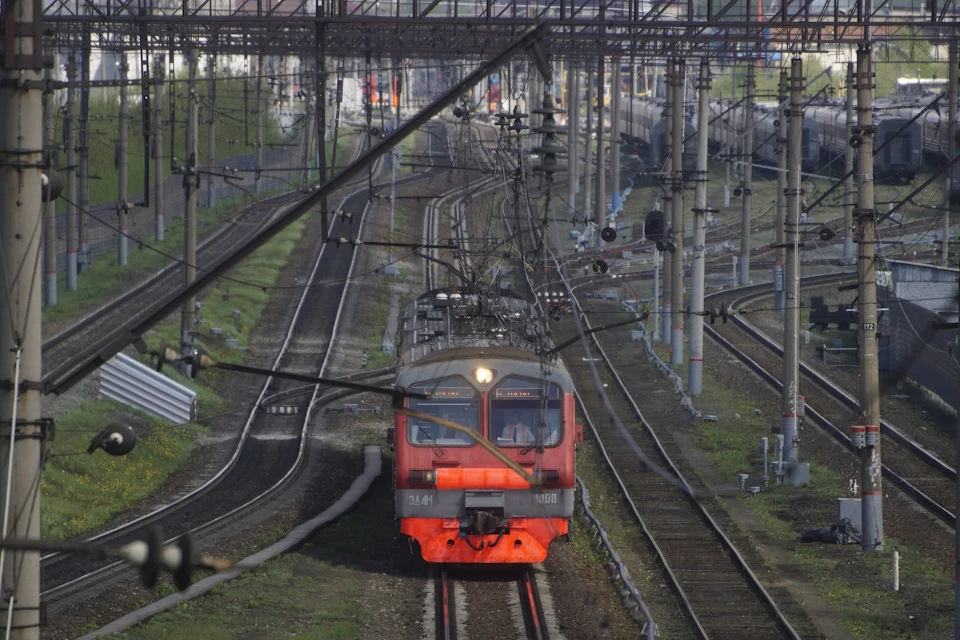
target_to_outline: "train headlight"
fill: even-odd
[[[493,379],[494,373],[491,369],[480,367],[474,370],[474,376],[478,383],[483,384],[489,384]]]

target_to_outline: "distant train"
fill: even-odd
[[[781,138],[786,138],[786,131],[780,132],[780,124],[776,108],[755,104],[753,117],[755,150],[754,159],[757,163],[773,167],[777,166]],[[729,101],[711,100],[708,135],[711,150],[715,153],[730,146],[731,142],[743,136],[745,117],[743,105],[734,105]],[[803,171],[812,172],[818,167],[821,155],[821,143],[818,122],[810,117],[804,117],[802,126],[801,143],[801,166]]]
[[[664,112],[665,104],[662,99],[632,98],[621,98],[619,130],[624,141],[641,160],[647,170],[654,171],[670,170],[665,166],[667,158],[667,120]],[[684,116],[683,172],[688,174],[696,170],[696,155],[695,148],[696,124],[690,111],[685,109]]]
[[[574,384],[562,363],[535,351],[544,334],[525,300],[506,296],[491,300],[478,294],[447,289],[428,292],[409,305],[402,316],[398,341],[399,371],[396,386],[424,395],[425,399],[406,398],[404,408],[424,414],[417,417],[397,413],[390,439],[395,451],[395,508],[401,533],[417,541],[424,561],[435,563],[528,563],[544,561],[551,541],[567,533],[574,500],[574,445],[583,436],[575,422]],[[479,438],[534,476],[533,485],[478,442]],[[450,427],[452,422],[470,429],[468,433]]]
[[[873,120],[876,131],[874,138],[874,148],[879,150],[874,157],[874,176],[877,181],[890,182],[911,182],[922,169],[923,155],[923,133],[920,124],[886,111],[875,111]],[[828,100],[806,107],[806,116],[817,121],[820,129],[821,149],[826,160],[833,160],[843,155],[850,144],[856,143],[848,138],[846,130],[846,110],[843,101]]]

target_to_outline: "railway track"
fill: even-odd
[[[321,387],[277,380],[271,377],[264,382],[256,402],[250,409],[231,459],[202,486],[179,499],[131,522],[90,539],[99,542],[111,541],[116,544],[143,537],[145,528],[158,527],[174,537],[189,531],[201,540],[262,509],[267,509],[302,477],[310,445],[309,430],[311,419],[318,407],[349,394],[343,391],[321,394]],[[317,247],[309,282],[303,289],[288,329],[272,368],[315,376],[323,376],[330,358],[333,341],[338,333],[346,290],[353,270],[355,250],[349,246],[341,250],[329,245]],[[112,578],[125,572],[122,566],[103,566],[75,556],[53,555],[44,558],[42,568],[42,594],[52,613],[91,595]],[[365,211],[366,187],[347,195],[340,207]],[[394,374],[390,369],[352,376],[351,380],[365,379],[372,384],[392,382]],[[280,400],[299,409],[292,415],[275,415],[257,409]],[[334,219],[329,234],[334,237],[347,232],[345,220]],[[414,182],[419,178],[411,176],[405,182]]]
[[[600,384],[606,387],[611,406],[628,424],[623,431],[604,417],[607,408],[596,394],[580,395],[581,405],[618,481],[623,488],[643,534],[659,558],[666,582],[680,602],[690,632],[699,638],[726,639],[743,638],[748,628],[752,639],[800,637],[719,524],[702,505],[674,462],[682,456],[679,446],[669,435],[661,434],[649,424],[607,355],[594,340],[592,347],[599,356],[597,366]],[[566,359],[567,367],[579,387],[594,388],[593,374],[587,361],[574,356]],[[673,481],[664,477],[655,467],[665,469]],[[567,319],[564,334],[573,335]],[[645,454],[646,460],[639,456],[634,445]],[[646,398],[657,398],[652,392]]]
[[[501,599],[506,596],[517,605],[514,620],[497,620],[498,637],[518,637],[530,640],[549,640],[552,636],[548,617],[554,614],[546,609],[541,598],[536,572],[531,565],[513,566],[491,566],[452,568],[445,566],[432,567],[434,603],[432,614],[435,638],[439,640],[470,640],[479,634],[471,634],[467,625],[458,615],[458,611],[466,611],[466,594],[471,593],[475,599]],[[511,628],[521,632],[517,635],[510,634]]]
[[[884,465],[882,474],[897,486],[913,500],[951,528],[956,526],[955,501],[956,470],[945,462],[944,458],[920,444],[904,429],[882,419],[881,426]],[[782,387],[782,346],[735,312],[727,325],[705,325],[705,332],[722,347],[736,357],[779,393]],[[805,396],[808,416],[851,452],[858,455],[847,432],[849,426],[858,423],[859,408],[855,397],[815,369],[801,362],[801,390]],[[751,286],[707,296],[707,308],[726,302],[729,308],[743,309],[760,299],[770,295],[770,284]],[[851,274],[844,273],[804,278],[800,285],[807,287],[835,284],[850,280]],[[760,348],[746,350],[744,339]]]
[[[107,302],[58,333],[44,340],[42,347],[42,362],[45,382],[56,380],[84,359],[88,349],[106,335],[113,333],[133,319],[150,316],[157,301],[183,287],[183,261],[175,260],[127,292]],[[226,252],[257,234],[275,218],[304,196],[300,193],[289,193],[265,199],[246,209],[200,244],[197,251],[198,267],[201,271]],[[356,158],[363,149],[361,144],[356,151]]]

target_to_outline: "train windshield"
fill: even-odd
[[[499,446],[528,446],[540,442],[545,446],[554,446],[560,443],[562,436],[561,403],[562,395],[560,389],[557,385],[536,380],[512,376],[507,378],[493,390],[490,396],[490,436]]]
[[[477,431],[479,402],[476,390],[462,377],[455,376],[410,386],[410,391],[426,394],[428,399],[409,399],[408,408],[454,422]],[[408,417],[408,439],[411,444],[425,446],[469,446],[476,442],[468,435],[450,428],[428,421]]]

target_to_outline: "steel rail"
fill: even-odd
[[[528,565],[523,568],[520,576],[517,580],[517,584],[526,633],[528,640],[549,640],[549,635],[547,630],[545,614],[537,585],[536,577],[532,568]]]
[[[946,524],[956,528],[956,515],[948,508],[939,503],[888,466],[882,462],[882,474],[921,506]],[[704,324],[705,332],[725,349],[741,361],[777,392],[782,391],[782,384],[777,376],[771,373],[722,336],[708,324]],[[882,432],[925,462],[938,469],[944,468],[951,470],[947,465],[896,429],[889,429],[889,425],[881,428]],[[830,434],[838,441],[854,453],[857,451],[847,433],[809,405],[806,405],[806,412]],[[823,276],[814,276],[809,279],[804,278],[804,285],[829,283],[849,279],[849,274],[831,274]],[[768,337],[764,340],[760,331],[748,323],[738,324],[746,333],[775,352],[774,346]],[[823,376],[823,382],[813,377],[824,389],[839,400],[846,396],[845,392],[839,391]],[[750,285],[751,289],[769,287],[769,282],[762,285]],[[736,319],[737,313],[732,315]]]
[[[590,338],[620,392],[651,440],[670,471],[679,482],[684,495],[704,522],[714,533],[736,568],[773,618],[782,631],[795,640],[801,640],[799,636],[738,550],[702,504],[694,497],[695,493],[667,453],[658,437],[643,415],[616,369],[604,350],[595,334],[591,334]],[[575,307],[575,313],[579,313],[588,329],[590,324],[576,296],[572,295],[571,300]],[[703,638],[708,637],[692,608],[688,612],[699,631],[703,631]],[[623,486],[616,471],[611,468],[619,483]],[[690,603],[684,599],[686,605]]]
[[[454,582],[449,576],[447,568],[441,565],[434,568],[435,621],[436,640],[457,640],[456,604]]]

